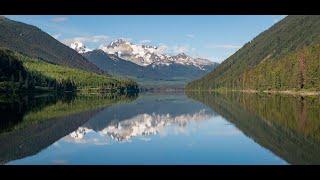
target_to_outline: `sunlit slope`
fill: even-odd
[[[37,27],[24,23],[11,20],[2,16],[0,18],[0,47],[12,50],[26,55],[33,58],[41,59],[41,60],[55,64],[66,66],[83,70],[100,74],[103,74],[103,71],[72,49],[57,40],[48,34]]]
[[[5,91],[15,91],[40,89],[45,90],[67,90],[69,91],[80,90],[84,91],[91,90],[115,91],[120,92],[133,90],[137,90],[138,87],[136,83],[130,80],[117,79],[111,76],[97,74],[81,70],[48,63],[37,59],[33,59],[21,54],[0,48],[1,77],[0,75],[0,90]]]
[[[192,90],[206,90],[219,88],[246,89],[250,88],[259,89],[319,89],[319,68],[320,64],[319,53],[320,33],[320,16],[288,16],[267,30],[263,32],[251,41],[247,43],[240,49],[221,64],[212,72],[200,79],[192,82],[187,85],[187,89]]]

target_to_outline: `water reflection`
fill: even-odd
[[[207,105],[222,116],[227,120],[232,123],[244,133],[258,143],[292,164],[320,164],[320,97],[298,97],[282,95],[253,94],[235,93],[193,93],[189,92],[188,96]]]
[[[87,95],[77,96],[74,94],[65,94],[61,95],[55,94],[46,94],[37,96],[31,95],[8,97],[1,97],[0,106],[1,128],[0,141],[0,163],[2,164],[12,160],[18,159],[36,154],[76,129],[87,121],[93,116],[106,107],[119,102],[127,102],[134,99],[136,96],[99,95]]]
[[[0,102],[1,127],[0,140],[0,162],[11,164],[141,164],[287,164],[320,164],[320,105],[320,97],[297,97],[274,95],[243,94],[239,93],[224,94],[192,93],[188,92],[187,96],[182,93],[172,94],[148,94],[119,96],[115,95],[49,95],[16,97],[9,99],[2,98]]]
[[[168,126],[172,125],[176,125],[180,128],[183,129],[189,122],[205,120],[209,119],[213,115],[204,109],[201,109],[200,111],[194,114],[186,114],[172,117],[170,114],[141,114],[134,117],[130,119],[117,123],[111,124],[102,130],[101,133],[106,135],[118,141],[126,141],[133,137],[140,136],[145,136],[154,135],[160,133]]]
[[[85,124],[69,135],[69,136],[77,141],[84,138],[86,133],[94,131],[102,135],[117,141],[129,141],[132,137],[154,135],[160,133],[168,126],[173,125],[177,125],[177,127],[183,129],[189,122],[196,121],[206,120],[215,115],[210,109],[203,105],[195,103],[189,103],[185,96],[151,95],[153,96],[144,95],[133,103],[110,107],[104,110]]]

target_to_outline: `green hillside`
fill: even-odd
[[[0,19],[0,47],[12,50],[26,55],[30,57],[43,60],[52,63],[57,64],[88,71],[93,72],[100,74],[103,74],[103,71],[72,49],[57,40],[45,32],[38,28],[34,26],[27,24],[11,20],[2,16]]]
[[[281,58],[262,62],[253,69],[248,70],[243,74],[242,83],[242,88],[246,89],[277,90],[286,90],[290,89],[297,90],[301,90],[320,91],[320,44],[306,47],[293,53],[289,53],[289,54]]]
[[[212,72],[200,79],[190,83],[185,87],[189,90],[205,90],[221,88],[240,89],[248,89],[248,88],[269,90],[274,89],[279,90],[296,89],[319,90],[319,71],[320,61],[319,54],[320,34],[320,16],[288,16],[267,30],[263,32],[251,41],[247,43],[239,50],[227,59],[217,68]]]
[[[116,92],[137,91],[138,87],[136,83],[130,80],[122,80],[111,77],[112,76],[101,75],[81,70],[48,63],[37,59],[33,59],[18,53],[8,50],[0,49],[0,91],[6,92],[34,90],[46,90],[69,91],[81,90],[82,91],[99,91]]]

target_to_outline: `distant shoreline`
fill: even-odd
[[[254,90],[231,90],[234,91],[239,91],[249,93],[257,93],[261,92],[269,94],[283,94],[292,95],[309,96],[318,96],[320,95],[320,91],[301,91],[285,90],[266,90],[262,91]]]
[[[202,91],[215,92],[219,92],[230,91],[235,92],[252,93],[258,93],[275,94],[282,94],[291,95],[308,96],[320,96],[320,91],[303,91],[285,90],[263,90],[263,91],[251,89],[240,90],[228,89],[215,89],[213,90],[186,90],[189,91]]]

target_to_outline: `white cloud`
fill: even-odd
[[[94,36],[89,36],[90,39],[87,38],[89,37],[86,37],[84,42],[96,42],[94,43],[105,41],[108,39],[108,36],[104,35],[96,35]]]
[[[140,43],[142,44],[151,43],[151,40],[145,39],[146,40],[141,40]]]
[[[158,47],[159,51],[163,54],[175,55],[181,53],[185,53],[192,56],[200,56],[197,53],[197,49],[193,47],[192,47],[188,44],[179,45],[169,46],[168,46],[164,44],[160,44]]]
[[[53,22],[57,22],[55,23],[67,21],[69,19],[66,17],[55,17],[50,20]]]
[[[113,38],[110,40],[114,41],[120,39],[124,40],[125,41],[132,42],[132,38],[122,37],[118,37],[120,38]]]
[[[236,49],[241,48],[241,45],[224,44],[219,44],[221,45],[217,44],[209,44],[211,45],[207,45],[204,47],[211,49],[215,49],[219,48],[226,49]]]
[[[57,38],[61,37],[62,34],[60,33],[56,34],[53,34],[52,37],[54,37],[55,39],[59,39]]]
[[[186,53],[190,51],[190,46],[188,45],[180,45],[176,46],[173,46],[172,51],[174,53]]]
[[[93,43],[105,43],[108,39],[109,37],[105,35],[94,35],[92,36],[83,36],[71,38],[62,40],[62,41],[64,44],[69,45],[74,42],[79,41],[77,42],[88,43],[86,42]]]
[[[194,34],[187,34],[186,36],[189,38],[193,39],[194,38],[195,38]]]
[[[161,44],[157,47],[159,48],[157,49],[159,54],[163,54],[167,53],[168,49],[169,49],[167,45],[163,44]]]
[[[195,57],[199,57],[201,56],[197,53],[197,49],[193,47],[192,47],[188,44],[184,44],[186,45],[177,45],[167,49],[171,50],[169,51],[174,54],[185,53],[191,56]]]

